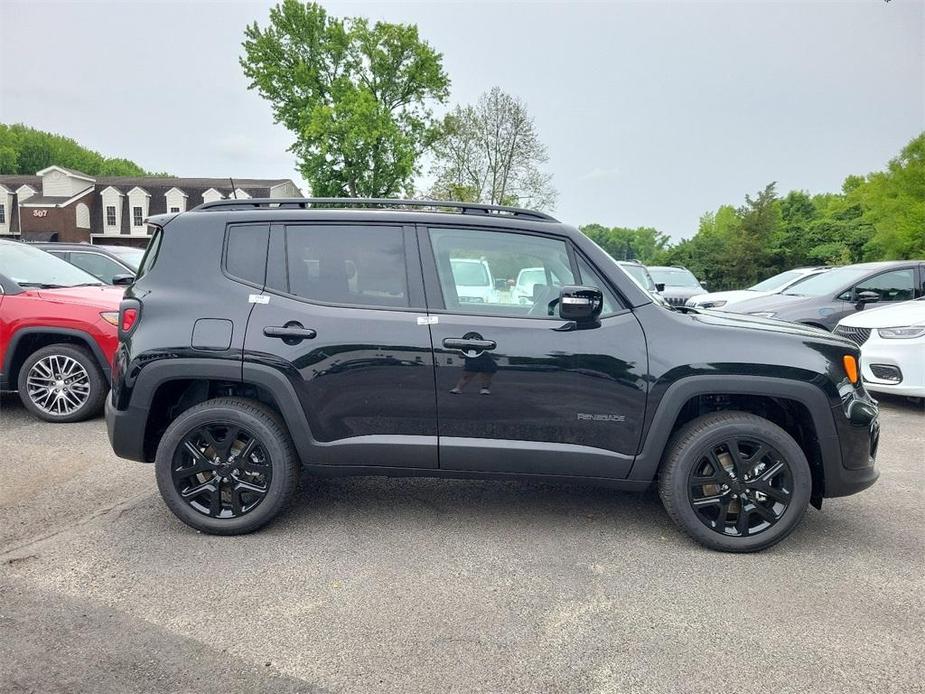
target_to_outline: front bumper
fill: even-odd
[[[861,372],[866,388],[871,391],[917,397],[925,397],[925,338],[905,339],[886,339],[879,337],[876,330],[872,330],[871,334],[861,348]],[[898,382],[877,377],[872,369],[872,365],[879,365],[896,368],[901,374],[902,381]]]
[[[846,394],[839,405],[833,406],[832,413],[835,422],[838,442],[831,442],[839,447],[841,455],[841,466],[827,466],[825,472],[824,497],[837,497],[846,496],[862,491],[875,483],[880,475],[875,463],[880,437],[879,410],[876,402],[867,396],[863,389],[857,388]]]

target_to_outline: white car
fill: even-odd
[[[744,290],[735,290],[702,294],[690,297],[685,304],[690,307],[719,309],[741,301],[779,293],[811,276],[827,271],[826,267],[807,267],[793,269],[778,274]]]
[[[841,320],[833,332],[850,339],[861,346],[861,369],[865,387],[870,391],[925,398],[925,296],[918,299],[886,307],[870,308],[850,315]]]
[[[488,264],[484,259],[450,258],[452,272],[455,282],[458,299],[460,303],[498,303],[498,294],[495,288],[495,282]]]

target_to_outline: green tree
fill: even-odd
[[[670,239],[667,235],[651,227],[628,228],[620,227],[614,227],[610,228],[596,223],[580,226],[580,231],[590,238],[614,258],[618,260],[625,260],[634,259],[644,263],[652,263],[668,246]]]
[[[125,158],[108,158],[95,151],[85,148],[72,139],[61,135],[34,129],[22,124],[5,125],[0,123],[0,173],[11,174],[31,175],[51,165],[58,165],[78,170],[93,176],[112,175],[137,176],[152,175],[135,163]]]
[[[886,171],[872,173],[862,182],[850,179],[845,181],[845,193],[849,202],[859,206],[864,221],[870,225],[872,232],[865,248],[865,256],[869,259],[899,259],[925,256],[925,133],[922,133],[907,144],[896,158],[888,163]]]
[[[442,56],[418,36],[417,26],[379,22],[372,25],[364,18],[340,19],[329,15],[319,4],[285,0],[270,10],[269,24],[263,29],[256,22],[246,28],[240,65],[253,88],[270,102],[276,121],[282,123],[297,138],[290,149],[297,157],[298,168],[317,196],[388,197],[410,187],[419,157],[438,135],[438,123],[432,115],[431,104],[446,101],[450,83],[442,65]]]

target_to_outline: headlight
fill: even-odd
[[[756,312],[749,314],[751,315],[766,318],[772,318],[777,315],[776,312]]]
[[[700,304],[699,308],[717,308],[726,305],[727,301],[725,300],[719,300],[715,301],[708,301]]]
[[[907,339],[919,337],[925,335],[925,326],[906,326],[904,327],[882,328],[877,330],[879,337],[887,339]]]
[[[100,313],[101,318],[107,322],[117,327],[119,323],[119,311],[112,311],[110,312],[104,312]]]

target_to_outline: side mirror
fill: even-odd
[[[709,288],[709,285],[707,281],[700,281],[699,283],[702,288],[707,289]]]
[[[663,292],[665,288],[665,283],[655,283],[656,291],[661,292]]]
[[[508,283],[506,279],[494,279],[494,286],[495,290],[502,291],[506,290],[508,287]]]
[[[594,321],[600,315],[603,305],[603,294],[598,288],[586,286],[565,286],[560,289],[558,308],[560,318],[578,323]]]
[[[135,278],[134,274],[118,274],[112,277],[112,284],[118,286],[125,286],[130,285],[134,282]]]
[[[880,301],[880,296],[877,292],[869,291],[860,291],[862,292],[857,292],[855,296],[856,306],[858,310],[862,309],[865,304],[870,303],[875,303]]]

